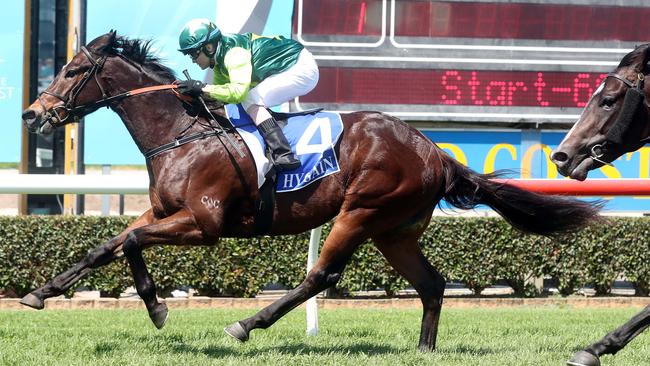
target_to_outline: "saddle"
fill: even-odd
[[[255,224],[255,235],[265,235],[271,230],[276,192],[291,192],[302,188],[340,170],[334,147],[343,130],[343,125],[339,114],[322,112],[322,108],[289,113],[277,112],[267,109],[282,128],[289,142],[293,141],[294,149],[302,163],[301,168],[288,172],[277,172],[271,162],[270,155],[271,153],[253,122],[240,104],[229,104],[225,105],[215,101],[206,101],[206,106],[224,130],[236,130],[253,157],[257,172],[258,187],[260,194],[256,203]],[[210,114],[202,106],[185,101],[183,105],[189,115],[203,117],[212,121]],[[226,117],[215,111],[222,108],[225,110]]]

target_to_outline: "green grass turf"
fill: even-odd
[[[252,331],[250,341],[242,345],[222,332],[224,326],[253,314],[250,310],[229,309],[189,310],[172,309],[165,329],[156,330],[150,322],[145,310],[90,310],[0,311],[0,365],[308,365],[464,365],[562,365],[579,347],[599,338],[628,319],[640,309],[583,309],[552,307],[520,307],[488,309],[443,309],[437,351],[423,354],[417,350],[421,314],[419,310],[375,310],[357,309],[323,310],[319,312],[320,334],[311,338],[305,335],[305,311],[300,309],[291,312],[269,329]],[[650,332],[640,336],[615,356],[604,356],[602,362],[608,366],[650,364]]]

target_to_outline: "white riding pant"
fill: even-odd
[[[317,85],[319,78],[319,74],[318,67],[314,58],[307,49],[303,49],[299,55],[296,64],[285,71],[281,73],[269,76],[249,91],[248,95],[242,102],[243,107],[248,111],[251,106],[260,106],[271,107],[276,106],[308,93]]]

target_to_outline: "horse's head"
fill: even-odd
[[[650,60],[650,43],[638,47],[624,57],[615,71],[607,75],[603,82],[593,95],[578,120],[551,156],[561,174],[579,180],[586,179],[588,172],[611,162],[627,152],[634,151],[644,145],[650,133],[650,125],[648,121],[650,106],[646,97],[647,89],[644,81],[645,77],[650,71],[648,64]]]
[[[95,39],[86,47],[82,48],[82,52],[77,53],[70,62],[62,68],[53,81],[23,113],[22,118],[27,129],[32,132],[37,132],[45,134],[51,133],[55,128],[75,121],[94,110],[91,106],[93,102],[101,99],[105,94],[100,83],[98,75],[102,70],[108,56],[105,50],[115,42],[116,33],[112,31]]]
[[[159,58],[149,52],[151,42],[117,36],[116,32],[112,31],[93,40],[77,54],[73,58],[56,76],[53,81],[29,108],[24,111],[22,116],[26,127],[33,132],[50,133],[56,128],[75,121],[103,106],[115,107],[133,88],[169,84],[175,79],[174,72],[160,62]]]

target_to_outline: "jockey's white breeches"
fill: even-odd
[[[271,107],[276,106],[308,93],[315,87],[319,79],[319,71],[315,59],[307,49],[303,49],[299,55],[296,64],[285,71],[281,73],[269,76],[249,91],[247,96],[242,102],[243,107],[247,110],[253,105]]]

